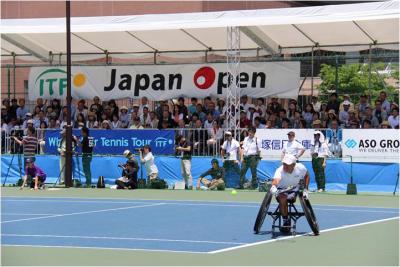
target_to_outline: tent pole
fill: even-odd
[[[66,156],[65,163],[65,187],[71,187],[72,185],[72,137],[71,113],[71,54],[71,42],[70,19],[70,1],[66,1],[66,32],[67,64],[67,115],[66,138],[66,153],[65,158]]]
[[[368,73],[368,82],[369,100],[368,102],[371,103],[371,97],[372,99],[371,92],[371,74],[372,58],[372,54],[371,56],[372,48],[372,44],[370,44],[369,47],[368,64],[369,68]]]
[[[7,96],[8,94],[8,99],[10,99],[11,91],[10,92],[11,88],[11,76],[10,78],[11,74],[10,67],[7,67],[7,80],[8,84],[7,89],[8,87]]]
[[[16,55],[13,51],[12,53],[13,61],[13,98],[16,98]]]
[[[338,90],[338,56],[336,53],[335,58],[335,91],[337,94]]]
[[[311,56],[311,94],[313,97],[314,83],[314,78],[313,80],[314,76],[314,46],[312,47]]]

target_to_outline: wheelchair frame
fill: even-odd
[[[305,214],[304,212],[299,212],[294,204],[294,202],[288,202],[288,217],[291,222],[292,222],[288,232],[292,232],[292,235],[296,235],[296,224],[298,219],[306,215]],[[273,221],[272,223],[272,227],[271,231],[274,236],[275,232],[275,228],[277,228],[282,232],[287,232],[281,230],[285,228],[282,224],[282,218],[281,213],[279,210],[279,205],[278,205],[273,213],[270,211],[266,213],[271,216]],[[278,220],[278,225],[276,224],[277,222]]]

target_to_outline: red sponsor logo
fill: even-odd
[[[204,90],[209,88],[211,87],[215,80],[216,75],[214,69],[210,67],[203,67],[199,69],[198,69],[194,75],[193,80],[194,84],[200,89]]]

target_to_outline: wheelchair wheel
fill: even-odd
[[[256,218],[254,229],[255,234],[258,234],[264,221],[268,211],[270,204],[272,200],[272,194],[269,192],[267,192],[263,200]]]
[[[299,199],[306,218],[312,230],[315,235],[319,235],[319,226],[314,213],[310,202],[309,199],[306,198],[301,195]]]

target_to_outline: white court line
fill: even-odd
[[[208,254],[208,252],[189,251],[171,250],[152,249],[148,249],[128,248],[121,248],[101,247],[95,247],[75,246],[55,246],[29,245],[19,245],[7,244],[3,244],[0,246],[7,247],[24,247],[45,248],[62,248],[83,249],[91,249],[110,250],[133,251],[154,252],[182,253],[197,254]]]
[[[312,232],[299,235],[293,236],[293,235],[275,239],[268,240],[252,243],[247,244],[233,247],[208,252],[208,254],[215,254],[230,251],[248,247],[256,246],[258,245],[270,243],[283,240],[292,239],[294,238],[309,235],[314,233],[312,233]],[[400,217],[394,217],[390,218],[372,221],[356,224],[350,225],[346,225],[338,227],[322,230],[321,229],[320,234],[323,233],[338,230],[356,227],[364,225],[372,224],[382,222],[398,219],[400,218]]]
[[[375,210],[371,210],[372,208],[376,209],[375,207],[357,207],[359,208],[365,208],[365,210],[347,209],[349,207],[356,207],[358,206],[336,206],[338,207],[345,207],[344,209],[324,208],[320,208],[316,207],[313,209],[318,210],[336,211],[351,212],[360,212],[383,213],[390,213],[397,214],[400,212],[396,211]],[[202,206],[225,207],[240,207],[259,208],[259,205],[253,205],[231,204],[227,204],[197,203],[182,203],[166,202],[164,203],[169,205],[190,206]],[[98,204],[96,203],[117,204],[148,204],[149,202],[125,201],[111,201],[113,202],[105,201],[89,201],[91,200],[85,201],[59,201],[55,200],[54,202],[63,203],[91,203]],[[26,202],[24,201],[33,202],[47,202],[44,200],[37,200],[39,199],[32,200],[28,200],[22,199],[24,200],[5,200],[12,202]],[[336,205],[320,205],[316,204],[312,206],[334,206]],[[251,203],[241,202],[240,203],[249,204]],[[388,209],[396,209],[394,208],[385,208]],[[277,205],[277,203],[273,203],[273,205]]]
[[[132,206],[117,208],[108,209],[89,211],[79,212],[66,214],[62,214],[54,215],[39,217],[30,218],[14,220],[4,221],[1,222],[2,224],[5,223],[15,222],[24,221],[34,220],[50,218],[77,215],[85,214],[102,212],[119,210],[130,209],[148,207],[157,206],[161,205],[165,205],[165,203],[157,203],[155,204],[139,206]]]
[[[213,241],[201,240],[191,240],[169,239],[147,238],[124,237],[118,237],[96,236],[75,236],[53,235],[39,235],[19,234],[1,234],[1,236],[22,237],[34,237],[57,238],[62,238],[91,239],[95,239],[118,240],[126,240],[147,241],[170,242],[194,243],[203,243],[218,244],[241,245],[247,244],[248,243],[236,242]]]
[[[62,215],[60,214],[32,214],[26,213],[28,214],[22,213],[1,213],[1,215],[14,216],[20,216],[18,215],[25,216],[40,216],[55,215]]]
[[[130,200],[125,198],[83,198],[79,197],[80,198],[74,197],[39,197],[45,200],[39,200],[38,197],[31,197],[27,196],[20,200],[5,200],[5,198],[21,198],[21,196],[5,196],[1,197],[1,201],[31,201],[28,199],[32,199],[35,201],[45,201],[51,199],[57,202],[63,202],[62,198],[63,199],[78,199],[83,201],[70,201],[73,202],[81,203],[94,202],[90,200],[101,200],[95,203],[110,203],[109,200]],[[151,201],[168,201],[167,204],[170,201],[179,202],[195,202],[216,203],[226,203],[233,202],[238,204],[242,203],[243,204],[257,204],[259,208],[262,199],[258,202],[249,201],[249,202],[228,201],[218,200],[183,200],[161,199],[154,199],[148,198],[150,199],[136,199],[133,201],[121,201],[123,202],[112,201],[112,203],[144,203],[142,204],[148,203]],[[399,209],[399,207],[378,207],[374,206],[374,207],[365,206],[349,205],[327,204],[313,204],[313,206],[341,207],[352,208],[389,209]],[[134,202],[138,200],[140,202]],[[83,199],[88,199],[86,200],[81,200]]]

